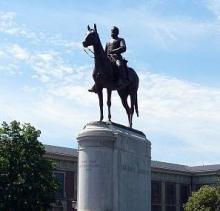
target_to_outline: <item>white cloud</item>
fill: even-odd
[[[41,44],[43,43],[48,44],[53,46],[62,47],[73,50],[80,49],[82,48],[81,43],[82,42],[78,42],[71,40],[67,40],[63,38],[61,34],[57,35],[54,35],[47,33],[40,32],[36,32],[27,27],[28,26],[18,24],[16,21],[16,13],[12,12],[4,12],[0,11],[0,32],[6,34],[19,37],[22,37],[29,40],[26,41],[28,41],[35,44]]]
[[[34,39],[36,42],[38,39],[38,35],[25,27],[26,26],[22,26],[16,23],[15,18],[16,20],[16,13],[12,12],[4,12],[0,11],[0,32],[6,34],[14,36],[19,36],[31,39]]]
[[[81,106],[82,104],[85,109],[92,108],[98,106],[97,101],[97,96],[93,95],[87,91],[90,87],[85,85],[84,86],[76,85],[74,84],[74,80],[68,85],[64,86],[60,84],[61,85],[50,89],[50,94],[54,95],[53,96],[65,98],[73,102],[77,105]],[[91,86],[91,84],[89,85]]]
[[[149,72],[141,76],[142,85],[139,94],[139,103],[141,119],[137,121],[139,127],[145,124],[145,129],[147,133],[158,134],[164,134],[164,136],[175,137],[175,144],[184,144],[183,148],[183,149],[173,148],[172,149],[174,154],[178,157],[178,153],[185,154],[181,151],[184,149],[188,149],[187,156],[191,157],[195,156],[197,160],[203,161],[203,159],[197,155],[201,154],[211,154],[215,157],[215,163],[219,157],[219,150],[220,145],[219,141],[220,133],[219,127],[220,123],[220,89],[205,87],[185,81],[182,81],[175,78],[158,75]],[[161,139],[160,144],[165,144]],[[151,141],[154,145],[154,140]],[[172,146],[169,145],[168,148]]]
[[[58,52],[53,51],[50,51],[46,52],[37,52],[32,54],[30,61],[27,62],[30,66],[30,67],[34,72],[34,78],[40,78],[42,82],[49,82],[53,83],[53,85],[57,82],[59,83],[61,80],[64,85],[69,81],[75,81],[77,80],[78,82],[85,78],[85,72],[83,72],[83,67],[79,68],[77,68],[72,65],[67,63]]]
[[[26,49],[23,48],[17,44],[13,44],[8,46],[7,46],[5,50],[6,50],[6,51],[9,55],[14,57],[15,59],[20,60],[28,60],[29,58],[29,54]]]
[[[212,11],[214,15],[215,15],[219,22],[220,18],[220,1],[218,0],[206,0],[207,7],[211,10],[209,11]]]
[[[151,100],[152,105],[149,107],[153,109],[153,111],[155,106],[160,110],[159,114],[165,116],[163,117],[168,117],[175,112],[174,116],[181,117],[179,116],[192,117],[203,117],[203,116],[215,118],[217,114],[218,119],[220,116],[220,111],[218,106],[215,105],[220,105],[220,90],[212,88],[205,87],[185,81],[182,81],[174,78],[161,76],[155,74],[147,73],[144,75],[142,75],[142,81],[146,81],[141,91],[142,97],[142,103],[148,107],[148,99],[152,99]],[[154,114],[157,115],[157,113]]]
[[[10,29],[13,24],[13,20],[15,17],[15,13],[11,12],[0,12],[0,32],[6,32]]]
[[[82,49],[82,45],[81,42],[71,41],[73,40],[67,40],[63,39],[61,35],[54,35],[49,37],[48,36],[47,41],[48,43],[54,46],[58,46],[58,47],[60,46],[68,48],[74,50],[78,49]]]

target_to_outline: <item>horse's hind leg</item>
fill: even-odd
[[[100,114],[100,121],[102,121],[104,117],[103,112],[103,94],[102,89],[98,89],[97,92],[99,99]]]
[[[128,95],[127,92],[126,92],[122,90],[118,90],[118,93],[121,99],[122,104],[126,111],[128,118],[129,126],[130,124],[130,109],[128,105],[127,100]]]
[[[130,106],[131,104],[130,113],[130,126],[132,129],[133,117],[134,112],[134,108],[136,101],[136,94],[133,90],[130,95],[130,103],[131,101]]]
[[[108,120],[111,121],[111,93],[112,93],[111,89],[107,89],[107,99],[108,113]]]

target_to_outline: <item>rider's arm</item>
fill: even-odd
[[[121,39],[120,43],[120,47],[115,49],[110,52],[113,54],[120,54],[126,51],[126,47],[125,40],[123,39]]]

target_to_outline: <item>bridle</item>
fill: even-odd
[[[87,48],[86,48],[84,47],[83,49],[87,55],[91,58],[95,58],[95,57],[90,55],[86,50],[87,49],[94,55],[94,53],[91,49]]]
[[[91,58],[95,58],[95,57],[90,55],[86,50],[87,48],[89,52],[90,51],[94,56],[94,52],[90,49],[88,47],[84,47],[84,49],[83,49],[87,55]],[[96,32],[95,30],[96,34],[98,33]],[[98,38],[96,37],[95,37],[96,39]]]

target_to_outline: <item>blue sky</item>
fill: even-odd
[[[98,119],[98,101],[96,95],[86,92],[93,82],[91,77],[93,66],[93,60],[84,53],[81,43],[85,35],[87,24],[97,24],[99,34],[103,44],[109,39],[111,25],[117,25],[120,29],[120,35],[126,39],[127,51],[124,55],[128,60],[130,65],[137,71],[140,77],[139,100],[140,118],[134,118],[134,128],[143,131],[152,143],[152,159],[194,165],[220,163],[220,70],[220,0],[163,0],[123,1],[100,1],[44,0],[30,1],[2,0],[0,6],[0,121],[7,121],[18,120],[22,122],[29,122],[42,131],[41,139],[42,143],[71,147],[77,147],[76,136],[86,123]],[[127,125],[127,118],[116,93],[113,96],[112,114],[114,122]]]

